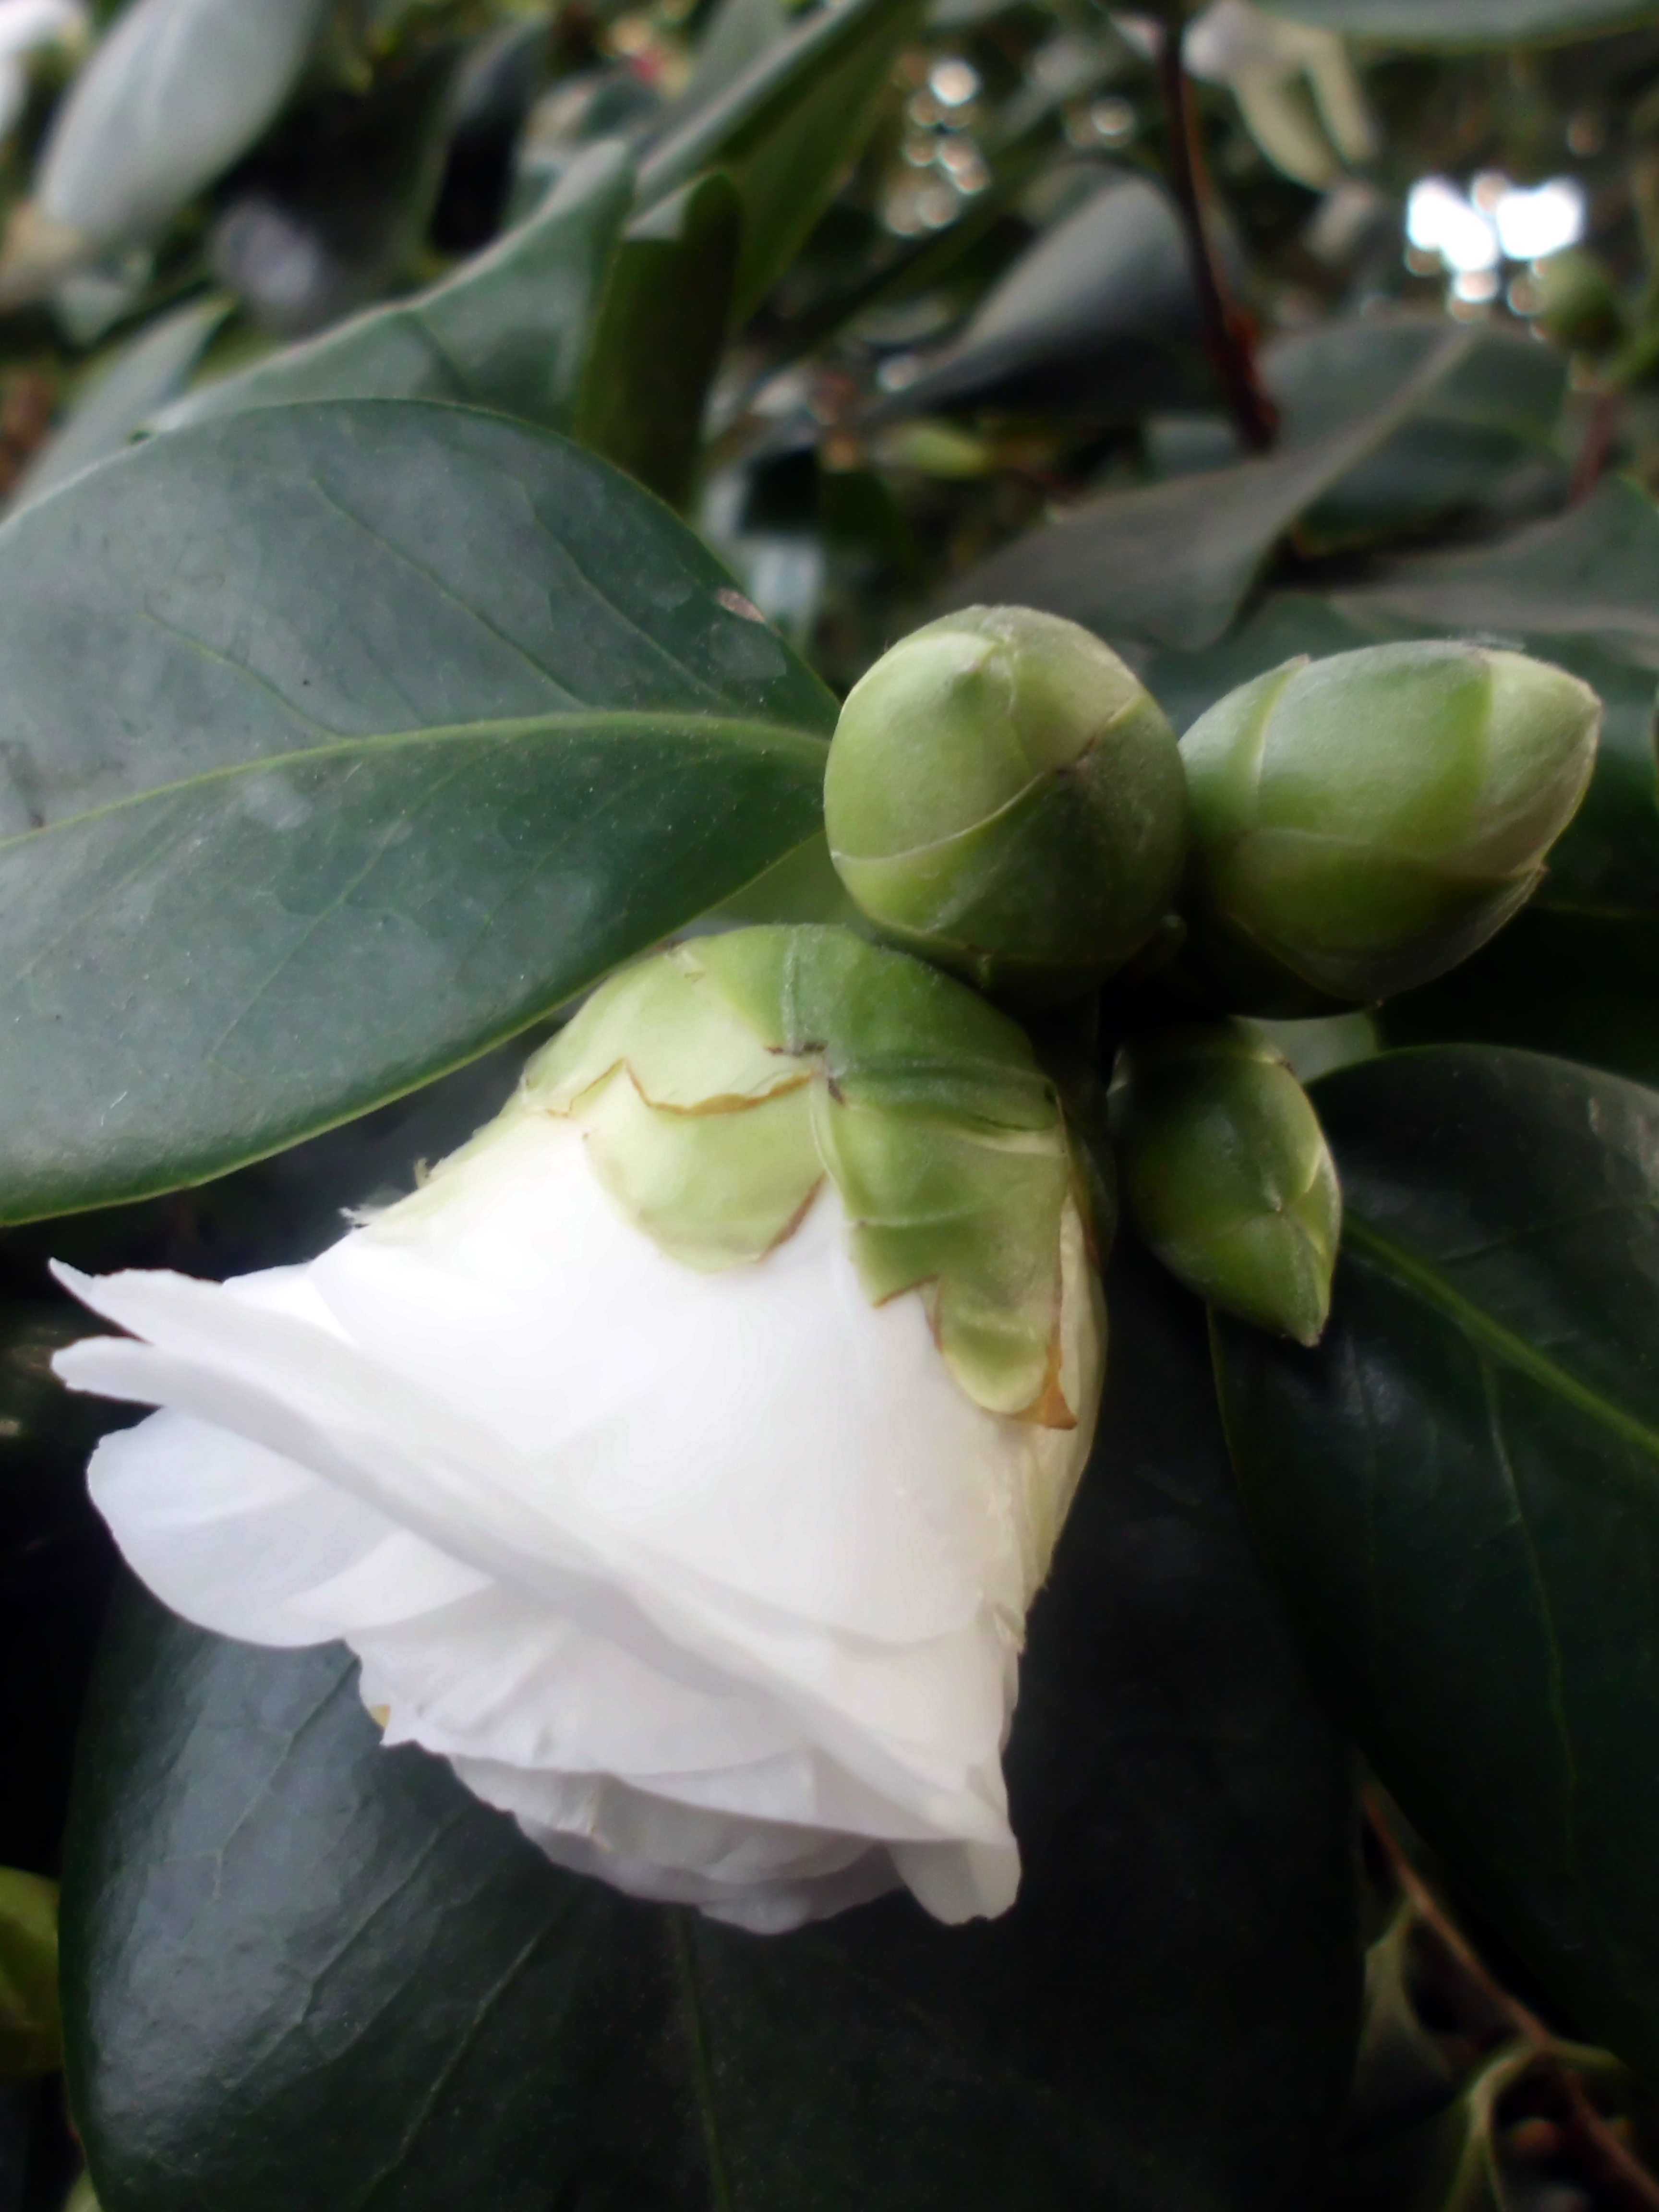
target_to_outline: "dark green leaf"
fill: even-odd
[[[1331,1076],[1315,1092],[1342,1176],[1347,1215],[1332,1326],[1317,1352],[1290,1351],[1259,1333],[1221,1323],[1217,1341],[1227,1431],[1255,1528],[1300,1620],[1319,1678],[1412,1820],[1551,1993],[1567,2021],[1651,2076],[1659,2066],[1659,1911],[1651,1872],[1659,1842],[1659,1783],[1650,1752],[1659,1722],[1659,1373],[1653,1317],[1659,1267],[1659,1096],[1614,1079],[1516,1051],[1449,1048],[1389,1055]]]
[[[12,502],[14,510],[53,489],[87,466],[121,449],[184,385],[233,304],[222,295],[190,304],[157,319],[100,361],[77,394],[71,408],[18,482]]]
[[[574,428],[577,437],[675,507],[684,507],[694,489],[708,393],[726,336],[742,227],[741,207],[729,179],[715,171],[635,226],[613,258],[586,369]]]
[[[715,561],[657,503],[581,449],[488,416],[404,402],[264,410],[151,442],[39,504],[0,532],[0,927],[8,1049],[0,1064],[0,1218],[24,1218],[195,1182],[351,1115],[485,1049],[751,879],[815,832],[832,699],[731,590]]]
[[[1523,1044],[1659,1086],[1659,913],[1614,919],[1553,908],[1541,902],[1516,918],[1475,958],[1424,989],[1389,1001],[1378,1012],[1382,1032],[1391,1044],[1408,1045],[1449,1040]]]
[[[1315,1715],[1237,1521],[1194,1309],[1141,1262],[1119,1278],[1116,1377],[1102,1447],[1034,1617],[1009,1775],[1028,1870],[1020,1904],[1003,1922],[946,1931],[896,1899],[788,1938],[750,1938],[556,1872],[422,1754],[380,1750],[339,1649],[281,1655],[215,1641],[135,1604],[109,1647],[81,1770],[64,1926],[74,2102],[107,2212],[281,2212],[321,2201],[340,2212],[489,2205],[494,2212],[1297,2212],[1348,2067],[1354,1975],[1347,1799],[1341,1758]]]
[[[1431,392],[1466,358],[1469,334],[1453,331],[1382,404],[1314,441],[1217,471],[1183,476],[1132,491],[1108,493],[1085,501],[1060,520],[1042,526],[971,570],[952,586],[947,605],[1004,601],[1032,605],[1081,622],[1109,639],[1194,648],[1214,643],[1227,629],[1276,544],[1309,508],[1414,416]],[[1349,345],[1359,356],[1367,351],[1362,326],[1349,332]]]
[[[1659,507],[1632,481],[1613,479],[1563,515],[1512,535],[1495,547],[1431,556],[1402,564],[1377,585],[1343,595],[1344,607],[1361,615],[1378,612],[1446,632],[1481,630],[1512,635],[1591,637],[1610,648],[1659,656]]]
[[[0,1683],[5,1686],[6,1724],[0,1733],[0,1863],[52,1875],[57,1870],[76,1717],[107,1588],[112,1556],[106,1533],[88,1499],[81,1473],[97,1437],[123,1416],[112,1407],[70,1401],[50,1372],[50,1356],[82,1333],[65,1307],[30,1303],[0,1306]]]
[[[1654,21],[1653,0],[1261,0],[1273,12],[1339,33],[1413,46],[1510,46],[1522,40],[1569,40]]]
[[[766,53],[788,38],[792,25],[788,0],[718,0],[697,40],[692,74],[666,119],[673,128],[708,106]]]
[[[601,143],[577,157],[541,209],[441,283],[408,300],[374,308],[315,339],[277,354],[246,370],[206,383],[167,410],[156,427],[166,429],[256,407],[309,400],[364,398],[451,399],[486,406],[554,428],[568,428],[606,269],[630,202],[633,185],[631,161],[620,143]]]
[[[1060,407],[1094,420],[1130,420],[1148,408],[1203,404],[1212,395],[1213,380],[1202,353],[1196,308],[1178,217],[1167,191],[1146,177],[1115,173],[1031,246],[984,297],[959,337],[918,377],[873,411],[876,421],[966,404],[1047,414]]]
[[[731,177],[743,204],[744,232],[735,289],[735,314],[746,318],[788,267],[873,127],[897,54],[921,24],[921,0],[841,0],[809,15],[787,39],[763,50],[734,81],[723,85],[706,104],[674,122],[641,167],[641,204],[654,205],[705,169],[718,168]]]
[[[1561,409],[1566,379],[1566,357],[1521,333],[1478,328],[1468,350],[1444,377],[1433,384],[1411,417],[1297,519],[1295,535],[1298,549],[1314,555],[1419,530],[1451,515],[1551,488],[1563,471],[1547,447]],[[1285,444],[1307,444],[1388,401],[1444,341],[1443,320],[1404,316],[1328,325],[1281,341],[1263,355],[1263,375],[1283,412],[1281,436]]]

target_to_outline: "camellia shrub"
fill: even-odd
[[[1623,0],[0,0],[0,2212],[1619,2212],[1659,2204],[1659,7]]]

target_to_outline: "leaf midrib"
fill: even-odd
[[[1367,1258],[1378,1271],[1393,1275],[1400,1283],[1450,1318],[1467,1336],[1511,1367],[1526,1374],[1659,1462],[1659,1431],[1606,1398],[1453,1286],[1431,1266],[1354,1216],[1351,1208],[1343,1234],[1343,1246],[1364,1265]]]
[[[794,757],[802,765],[822,764],[827,753],[826,739],[799,726],[696,710],[576,710],[389,732],[373,732],[342,737],[334,742],[229,763],[136,793],[0,839],[0,855],[137,807],[173,799],[220,784],[358,755],[374,755],[440,743],[541,738],[565,734],[622,738],[650,734],[713,736],[739,749]]]

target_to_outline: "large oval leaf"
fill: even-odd
[[[1355,1976],[1344,1762],[1313,1709],[1237,1518],[1196,1309],[1142,1263],[1118,1276],[1116,1370],[1101,1447],[1034,1619],[1009,1774],[1028,1869],[1020,1904],[1004,1921],[947,1931],[896,1899],[785,1939],[757,1939],[629,1901],[552,1869],[420,1753],[381,1751],[338,1648],[280,1655],[216,1641],[137,1606],[108,1648],[78,1778],[64,1922],[73,2098],[106,2212],[293,2212],[294,2206],[600,2212],[1297,2212],[1348,2067]]]
[[[815,832],[831,700],[668,512],[592,455],[492,416],[392,401],[261,410],[161,439],[83,477],[0,530],[0,829],[16,833],[0,846],[0,1219],[33,1217],[195,1182],[360,1111],[482,1051],[750,880]]]
[[[1659,1097],[1636,1085],[1523,1053],[1469,1047],[1390,1054],[1328,1078],[1315,1092],[1343,1176],[1346,1216],[1333,1321],[1322,1346],[1309,1353],[1224,1322],[1217,1339],[1227,1431],[1256,1528],[1302,1621],[1316,1667],[1379,1771],[1457,1879],[1528,1961],[1576,2027],[1653,2075],[1659,2069],[1659,1908],[1652,1874],[1659,1842]]]

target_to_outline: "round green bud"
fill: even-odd
[[[1186,848],[1186,801],[1177,743],[1164,713],[1124,662],[1081,626],[1028,609],[978,607],[935,621],[895,645],[863,678],[847,699],[830,753],[825,789],[826,828],[836,866],[855,903],[885,934],[991,987],[1052,998],[1088,987],[1119,968],[1152,936],[1175,900]]]
[[[1182,743],[1194,824],[1188,910],[1202,957],[1244,1012],[1297,1013],[1318,1000],[1367,1002],[1413,988],[1450,969],[1498,933],[1536,889],[1548,850],[1577,811],[1594,765],[1602,709],[1591,688],[1566,672],[1517,653],[1457,643],[1414,642],[1367,648],[1312,662],[1303,657],[1238,688],[1198,720]]]
[[[1263,1037],[1240,1023],[1177,1030],[1125,1050],[1115,1078],[1111,1109],[1124,1200],[1144,1241],[1175,1274],[1205,1299],[1241,1317],[1312,1346],[1326,1325],[1340,1228],[1341,1200],[1335,1169],[1312,1103],[1283,1059]]]

